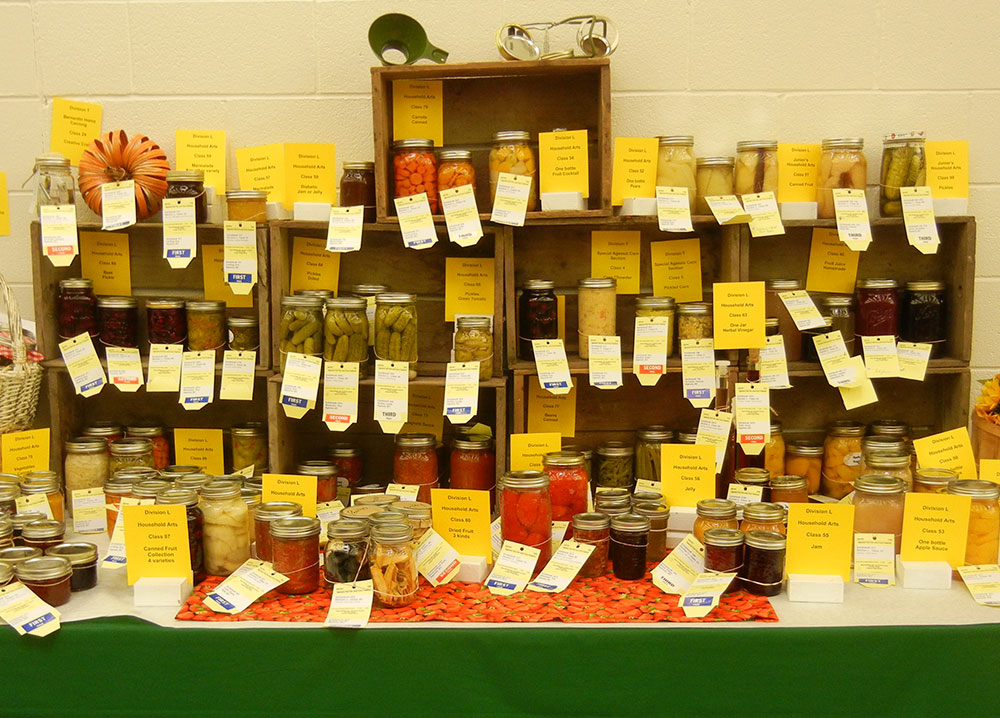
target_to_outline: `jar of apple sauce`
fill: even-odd
[[[840,138],[822,140],[822,152],[818,171],[817,184],[818,219],[835,218],[833,188],[843,188],[865,190],[867,182],[867,164],[863,149],[863,139],[859,138]]]
[[[725,499],[702,499],[696,505],[696,516],[692,533],[699,542],[704,543],[704,535],[707,530],[715,528],[738,529],[739,523],[737,516],[737,505],[732,501]]]
[[[890,533],[895,536],[895,555],[899,554],[902,531],[905,495],[905,482],[894,477],[878,475],[865,475],[855,478],[853,502],[855,508],[854,527],[854,534],[869,534]]]
[[[820,492],[824,452],[823,446],[799,441],[791,441],[786,446],[785,474],[804,477],[807,481],[808,492],[811,496]]]
[[[737,149],[735,172],[735,193],[742,199],[743,195],[770,191],[776,192],[778,188],[778,178],[777,141],[772,140],[737,141]]]
[[[861,441],[866,429],[864,424],[847,420],[834,422],[829,426],[824,444],[824,453],[821,492],[830,498],[841,499],[852,491],[855,479],[859,476],[862,458]]]
[[[658,150],[656,180],[656,186],[686,187],[688,191],[690,210],[694,214],[697,191],[697,161],[693,151],[694,143],[694,136],[682,135],[658,137]]]
[[[704,198],[711,196],[732,195],[734,190],[734,157],[701,157],[696,159],[696,196],[694,213],[701,215],[711,214],[711,210]]]
[[[1000,504],[997,499],[1000,495],[1000,486],[990,481],[980,480],[956,480],[949,483],[947,493],[951,494],[971,497],[971,504],[964,565],[977,565],[997,564],[1000,544]]]
[[[913,492],[918,493],[947,493],[949,483],[958,479],[958,473],[952,470],[943,468],[918,468],[915,472],[913,482]]]

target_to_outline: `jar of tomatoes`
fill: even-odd
[[[574,515],[587,512],[589,486],[582,453],[561,451],[546,453],[543,458],[543,470],[549,476],[549,492],[552,510],[552,520],[557,521],[571,521]],[[566,538],[572,537],[572,527],[567,530]]]
[[[148,340],[150,344],[184,344],[187,337],[187,321],[185,311],[185,300],[176,298],[153,298],[146,300],[147,328]]]
[[[138,348],[138,301],[132,297],[102,297],[97,300],[98,330],[101,344],[111,347]]]
[[[842,498],[852,491],[855,479],[861,474],[862,452],[861,442],[866,432],[865,424],[846,420],[834,422],[829,426],[824,444],[824,454],[821,490],[824,495],[838,499]]]
[[[532,183],[528,198],[527,211],[534,211],[537,206],[537,169],[534,154],[529,144],[530,132],[516,130],[495,132],[493,140],[494,144],[489,155],[490,204],[494,205],[500,173],[531,177]]]
[[[467,150],[443,150],[438,154],[437,182],[439,192],[448,189],[460,186],[471,185],[475,193],[475,170],[472,164],[471,152]]]
[[[857,307],[856,330],[858,336],[899,336],[900,302],[898,284],[895,279],[877,278],[870,278],[857,281]]]
[[[466,437],[453,439],[451,443],[450,466],[450,487],[454,489],[470,489],[491,491],[491,497],[496,484],[496,474],[495,457],[490,439],[484,438]]]
[[[439,197],[437,189],[437,164],[434,152],[434,142],[429,139],[407,139],[395,141],[392,146],[394,154],[393,159],[394,194],[396,198],[426,193],[431,213],[438,213]]]
[[[533,571],[539,572],[548,562],[551,557],[552,515],[552,506],[549,491],[549,475],[543,472],[532,470],[506,472],[502,478],[500,507],[501,515],[501,535],[504,540],[538,548],[540,553]]]
[[[334,462],[327,460],[311,460],[302,462],[298,465],[296,473],[303,476],[315,476],[317,480],[317,487],[316,502],[321,503],[331,501],[337,498],[338,480],[338,470]]]
[[[127,438],[146,438],[152,442],[152,448],[153,468],[160,470],[170,465],[170,444],[162,427],[154,426],[130,426],[125,429]]]
[[[278,519],[270,523],[273,569],[289,579],[275,588],[278,593],[293,595],[307,594],[316,591],[319,586],[319,537],[322,525],[320,520],[313,517],[298,516]]]
[[[996,564],[998,560],[998,548],[1000,544],[1000,486],[990,481],[980,480],[957,480],[949,483],[947,493],[971,497],[971,504],[964,565]]]
[[[427,503],[431,501],[431,489],[438,487],[438,459],[436,451],[436,437],[432,434],[409,433],[397,435],[393,465],[393,481],[400,484],[420,486],[416,500]]]
[[[122,426],[116,422],[108,421],[96,421],[82,429],[81,433],[83,436],[102,437],[109,443],[113,441],[124,437],[124,431]]]
[[[89,334],[92,338],[98,336],[97,316],[96,307],[97,301],[93,293],[93,280],[81,278],[70,278],[59,281],[58,305],[58,330],[59,338],[63,340],[72,338],[83,333]]]

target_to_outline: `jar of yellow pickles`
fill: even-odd
[[[724,157],[704,157],[696,159],[696,186],[697,190],[694,210],[695,214],[711,214],[711,210],[705,200],[708,196],[731,195],[734,189],[734,157],[722,156]]]
[[[778,178],[777,141],[773,140],[754,140],[737,142],[737,149],[735,173],[735,192],[742,199],[743,194],[753,194],[761,192],[776,191],[778,186]]]
[[[656,182],[657,186],[688,187],[689,203],[693,214],[695,209],[695,200],[697,192],[696,173],[697,167],[694,152],[694,137],[687,135],[678,135],[674,136],[659,136],[658,141],[658,152]]]
[[[971,505],[964,565],[975,565],[996,564],[998,560],[998,547],[1000,547],[1000,504],[997,499],[1000,495],[1000,486],[990,481],[978,480],[956,480],[949,483],[947,493],[971,497]]]
[[[537,204],[537,167],[534,154],[529,144],[530,132],[517,130],[518,131],[502,131],[494,134],[494,145],[489,154],[489,177],[491,205],[495,202],[499,173],[504,173],[532,177],[532,186],[529,192],[527,211],[535,211]]]
[[[853,489],[855,479],[861,474],[861,464],[862,458],[861,441],[865,433],[865,424],[851,421],[836,421],[829,426],[824,445],[824,452],[821,493],[829,497],[839,499],[850,493]]]
[[[816,494],[820,491],[824,449],[821,445],[802,442],[789,442],[786,446],[785,470],[783,474],[803,477],[807,479],[808,491],[810,495]]]
[[[785,475],[786,449],[782,431],[782,425],[780,421],[772,421],[770,427],[770,439],[764,448],[764,467],[769,473],[771,477]]]

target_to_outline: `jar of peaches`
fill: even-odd
[[[785,474],[786,447],[782,431],[782,425],[780,421],[772,421],[770,427],[770,438],[764,449],[764,467],[769,473],[771,477],[779,476]]]
[[[839,499],[850,493],[854,488],[854,481],[861,473],[862,451],[861,442],[866,430],[865,424],[846,420],[834,422],[829,426],[824,444],[824,450],[821,493],[829,497]]]
[[[949,483],[947,493],[951,494],[971,497],[971,505],[964,565],[977,565],[996,564],[998,560],[998,549],[1000,545],[1000,486],[990,481],[978,480],[956,480]]]
[[[820,489],[824,452],[823,446],[804,442],[789,442],[786,447],[785,469],[784,474],[806,478],[808,491],[810,495],[818,493]]]

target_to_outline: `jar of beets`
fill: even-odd
[[[97,300],[98,328],[101,345],[112,347],[138,348],[138,302],[134,297],[103,297]]]
[[[542,279],[531,279],[524,283],[518,304],[518,358],[527,361],[534,361],[532,339],[558,339],[558,305],[553,281]]]
[[[175,298],[156,298],[146,300],[148,340],[150,344],[184,344],[187,336],[187,324],[184,300]]]
[[[64,340],[86,333],[93,337],[97,336],[96,299],[93,293],[93,284],[90,279],[78,278],[71,278],[59,281],[59,292],[57,300],[58,312],[58,328],[59,338]]]

